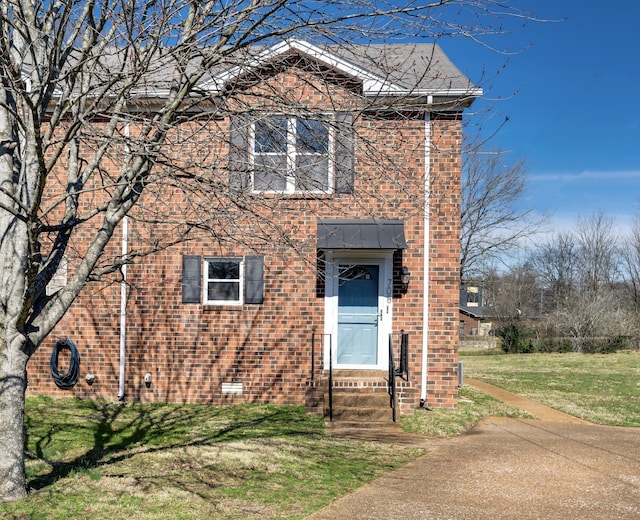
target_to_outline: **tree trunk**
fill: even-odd
[[[28,486],[25,470],[24,456],[25,436],[24,419],[25,409],[26,367],[28,358],[21,348],[24,343],[17,338],[10,342],[5,336],[0,344],[0,490],[0,502],[13,501],[27,497]]]

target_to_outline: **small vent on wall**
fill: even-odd
[[[243,390],[243,386],[242,382],[222,382],[222,394],[242,394]]]

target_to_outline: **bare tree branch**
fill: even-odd
[[[502,261],[505,254],[523,245],[523,240],[532,236],[539,232],[544,222],[544,217],[535,214],[533,210],[522,206],[526,191],[526,177],[527,173],[524,161],[508,162],[505,152],[484,150],[471,150],[467,155],[463,168],[461,214],[461,279],[482,278],[482,270],[493,261]]]

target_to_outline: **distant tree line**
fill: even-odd
[[[549,350],[605,351],[623,348],[638,348],[640,344],[640,208],[629,232],[621,233],[612,217],[600,212],[578,219],[569,231],[559,231],[547,239],[542,233],[546,226],[546,219],[525,206],[527,170],[524,160],[513,161],[504,151],[476,147],[468,140],[462,178],[460,275],[462,284],[482,287],[483,305],[491,315],[493,323],[505,349],[518,351]],[[535,243],[535,248],[526,251],[522,245]],[[513,258],[523,258],[516,263]]]
[[[537,351],[564,351],[605,352],[628,348],[638,348],[640,344],[640,213],[635,220],[629,233],[619,233],[614,219],[602,212],[578,219],[572,231],[559,231],[546,241],[542,241],[518,263],[502,270],[488,269],[478,282],[483,286],[484,302],[492,311],[497,327],[494,333],[502,337],[503,350],[520,352]]]

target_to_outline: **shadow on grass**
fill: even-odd
[[[54,400],[39,400],[37,405],[27,412],[26,427],[28,434],[27,459],[44,461],[51,469],[47,473],[35,475],[30,480],[31,489],[36,490],[49,486],[60,479],[81,471],[88,471],[116,463],[138,454],[225,442],[262,438],[321,434],[323,423],[305,414],[302,408],[261,405],[212,406],[200,405],[151,405],[141,404],[127,405],[65,400],[65,406]]]

